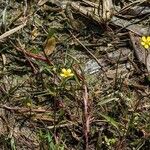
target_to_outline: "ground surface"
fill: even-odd
[[[39,150],[61,150],[65,149],[70,150],[85,150],[83,149],[97,150],[104,149],[131,150],[135,149],[148,150],[150,146],[150,116],[149,111],[150,107],[149,92],[149,79],[148,66],[142,62],[143,55],[134,49],[141,49],[136,47],[140,41],[141,36],[148,33],[150,17],[149,5],[148,1],[133,4],[134,1],[114,1],[115,11],[124,10],[124,14],[119,13],[115,17],[120,15],[119,22],[111,20],[101,23],[92,17],[84,15],[79,11],[78,12],[69,7],[66,1],[21,1],[2,1],[0,3],[0,41],[0,140],[0,149],[27,150]],[[74,76],[68,78],[64,78],[60,75],[62,68],[71,69]],[[137,17],[136,12],[139,8],[141,10]],[[138,36],[132,35],[129,32],[136,34]],[[125,24],[130,22],[130,25]]]

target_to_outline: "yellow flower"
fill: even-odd
[[[145,37],[147,36],[143,36],[141,39],[141,45],[143,45],[147,50],[150,46],[150,36]]]
[[[33,105],[29,102],[25,105],[27,105],[27,107],[31,107]]]
[[[61,75],[59,76],[66,77],[64,78],[69,77],[75,76],[74,75],[71,70],[72,69],[66,69],[64,67],[61,71],[63,72],[59,74]]]

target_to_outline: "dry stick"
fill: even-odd
[[[48,111],[44,109],[36,109],[24,108],[14,107],[10,107],[6,105],[0,105],[0,108],[8,110],[12,111],[10,110],[12,110],[16,112],[17,114],[17,112],[20,113],[30,112],[30,110],[33,112],[42,113],[46,113],[44,112],[49,113],[51,113],[51,111]]]
[[[89,55],[93,57],[91,58],[95,58],[94,59],[101,68],[102,71],[107,78],[108,80],[107,74],[106,74],[104,69],[103,68],[103,67],[95,56],[95,55],[92,54],[84,44],[80,41],[79,40],[79,39],[75,37],[71,31],[69,31],[70,33],[77,42],[89,53],[87,54],[91,54]]]
[[[12,19],[10,23],[7,28],[9,29],[14,23],[15,22],[22,16],[23,12],[18,13],[20,14],[16,14],[18,15],[13,18]]]
[[[27,0],[24,0],[24,14],[23,12],[24,16],[26,16],[28,8],[28,5]]]
[[[116,88],[118,80],[117,75],[118,77],[118,71],[119,61],[121,57],[122,52],[120,52],[119,57],[117,61],[117,65],[116,68],[117,66],[115,76],[114,88],[116,89],[117,87]]]
[[[30,64],[31,68],[36,75],[37,71],[36,69],[28,57],[25,50],[21,47],[21,48],[20,48],[23,53],[25,58],[26,58],[29,63]],[[12,41],[11,43],[18,51],[18,47],[16,45],[15,47],[15,43],[14,45]],[[20,43],[18,44],[21,46]]]
[[[30,60],[26,54],[24,49],[23,49],[21,44],[19,40],[18,43],[22,49],[23,51],[23,53],[25,57],[29,63],[32,69],[35,74],[38,72],[31,61]]]
[[[8,31],[1,35],[0,36],[0,41],[1,41],[5,38],[16,32],[21,29],[25,26],[26,26],[27,21],[24,22],[24,23]]]
[[[60,128],[68,127],[73,126],[78,126],[76,124],[72,122],[67,122],[69,123],[59,124],[61,125],[56,125],[55,127]],[[54,125],[50,126],[47,126],[48,129],[53,129],[53,127],[54,129]]]
[[[47,59],[47,58],[44,57],[44,56],[31,53],[32,52],[27,52],[27,51],[22,49],[21,47],[16,47],[18,46],[14,45],[15,44],[11,42],[11,43],[16,50],[20,52],[24,53],[28,56],[37,60],[40,60],[48,63],[52,65],[53,65],[51,61],[50,63]]]
[[[133,6],[135,6],[137,3],[139,5],[147,1],[145,0],[139,0],[135,1],[129,4],[122,8],[119,12],[120,14],[127,10]]]
[[[89,148],[88,140],[88,136],[90,128],[89,125],[90,127],[90,117],[88,111],[88,96],[87,87],[85,83],[83,83],[83,87],[84,91],[83,95],[84,107],[84,119],[83,117],[84,125],[84,130],[85,144],[85,150],[88,150]]]
[[[26,54],[24,50],[23,52],[25,57],[29,63],[31,67],[32,71],[33,69],[34,74],[37,74],[38,72],[36,68],[35,67]]]

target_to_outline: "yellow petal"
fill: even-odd
[[[150,42],[150,36],[148,36],[147,39],[148,42]]]
[[[64,69],[63,67],[62,72],[65,73],[66,71],[65,67]]]
[[[74,76],[74,74],[72,73],[70,74],[68,75],[70,76]]]
[[[148,46],[150,45],[146,44],[143,46],[147,49],[150,47]]]
[[[145,45],[145,42],[141,42],[141,45]]]
[[[65,77],[65,74],[62,74],[61,72],[60,76]]]
[[[71,69],[67,69],[67,72],[70,73],[71,73]]]
[[[142,38],[142,41],[146,42],[147,40],[147,39],[144,35]]]
[[[29,107],[31,107],[31,103],[28,102],[26,105]]]
[[[60,76],[64,77],[64,74],[61,73]]]

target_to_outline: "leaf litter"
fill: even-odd
[[[0,44],[1,48],[0,67],[0,96],[1,100],[0,109],[0,141],[2,149],[70,149],[134,149],[148,149],[150,144],[149,137],[149,74],[149,51],[140,45],[141,36],[149,36],[150,32],[149,19],[149,2],[145,0],[141,1],[118,1],[112,2],[111,0],[103,1],[89,1],[85,0],[79,1],[64,1],[42,0],[38,2],[32,1],[33,2],[26,1],[5,1],[0,2],[0,11],[2,15],[0,17]],[[74,76],[65,79],[60,77],[61,68],[72,69]]]

